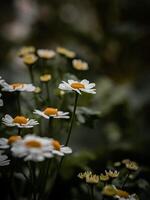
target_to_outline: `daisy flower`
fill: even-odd
[[[41,58],[45,59],[49,59],[54,58],[56,54],[53,50],[43,49],[38,49],[37,51],[37,55]]]
[[[42,82],[46,82],[50,81],[52,77],[51,74],[45,74],[40,76],[40,81]]]
[[[0,149],[6,149],[10,147],[10,145],[11,145],[15,142],[19,140],[21,140],[21,136],[16,135],[12,135],[14,136],[10,136],[9,138],[0,138]]]
[[[64,156],[66,154],[71,154],[72,153],[72,149],[71,148],[60,144],[59,141],[55,140],[52,140],[52,144],[53,148],[52,153],[60,156]]]
[[[42,111],[38,110],[35,110],[33,113],[41,116],[47,119],[51,118],[49,117],[58,118],[62,118],[67,119],[71,117],[68,116],[69,112],[66,112],[60,111],[56,108],[48,107]]]
[[[69,58],[74,58],[76,55],[76,53],[67,49],[62,47],[59,47],[56,49],[57,53],[58,53],[65,56]]]
[[[51,158],[53,157],[53,153],[52,155],[51,151],[53,149],[52,145],[50,141],[50,139],[43,137],[43,138],[38,136],[32,135],[26,135],[22,140],[18,140],[18,141],[13,143],[11,149],[13,156],[20,158],[24,158],[24,161],[33,161],[37,162],[40,161],[44,161],[45,158]]]
[[[9,84],[4,81],[2,82],[0,82],[0,84],[2,87],[2,91],[11,92],[19,91],[20,92],[24,91],[27,92],[34,92],[35,88],[36,87],[31,84],[17,83]]]
[[[27,54],[24,56],[23,56],[22,60],[23,58],[23,63],[27,65],[33,65],[38,59],[38,57],[34,54]]]
[[[62,83],[60,83],[58,88],[62,90],[74,91],[80,94],[81,94],[81,92],[89,93],[94,94],[96,94],[96,89],[93,87],[95,87],[95,83],[89,83],[89,81],[85,79],[81,81],[68,80],[68,82],[62,81]]]
[[[8,160],[8,156],[6,155],[2,155],[3,151],[0,151],[0,166],[5,166],[10,164],[10,160]]]
[[[74,68],[78,70],[88,70],[89,69],[88,64],[88,63],[83,61],[79,59],[74,59],[72,62],[73,68]]]
[[[18,55],[19,56],[21,57],[27,55],[27,54],[31,54],[35,52],[35,47],[31,46],[27,46],[23,47],[19,50]]]
[[[9,115],[7,113],[2,119],[2,123],[6,125],[6,126],[13,127],[15,126],[19,128],[32,128],[34,126],[39,124],[36,120],[27,118],[23,116],[17,116],[13,118]]]

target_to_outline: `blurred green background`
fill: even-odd
[[[88,72],[79,72],[74,70],[72,73],[81,78],[86,78],[96,83],[97,93],[91,101],[88,110],[80,111],[77,116],[79,121],[74,128],[70,144],[75,153],[82,152],[87,158],[89,167],[92,167],[96,172],[105,168],[109,162],[129,158],[139,162],[143,169],[141,176],[146,177],[147,181],[150,182],[150,166],[149,162],[150,158],[149,148],[150,142],[150,61],[149,57],[150,47],[150,0],[137,0],[133,1],[127,0],[45,0],[38,1],[30,0],[1,0],[0,15],[0,43],[1,47],[0,56],[0,75],[9,82],[23,80],[29,83],[29,79],[26,68],[17,58],[16,53],[19,48],[28,45],[32,45],[38,48],[49,48],[55,50],[57,46],[62,46],[78,53],[78,57],[88,62],[90,68]],[[149,199],[148,192],[143,191],[143,199]],[[86,104],[86,100],[80,104],[82,105]],[[85,120],[85,115],[88,116]],[[99,118],[99,112],[101,113]]]

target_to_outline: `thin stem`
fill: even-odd
[[[46,90],[47,94],[48,104],[50,104],[50,99],[49,86],[48,82],[46,82],[45,86],[46,84]]]
[[[129,178],[130,172],[128,172],[122,185],[121,188],[123,188],[127,182],[128,178]]]
[[[33,66],[28,66],[28,69],[31,82],[34,84],[34,77],[33,70]]]
[[[69,127],[68,134],[66,142],[65,146],[66,145],[67,146],[69,142],[70,138],[73,125],[75,114],[77,105],[78,97],[79,94],[76,92],[75,95],[75,100],[73,112],[71,118],[70,126]]]
[[[18,136],[22,135],[21,134],[21,128],[18,128]]]
[[[17,109],[18,115],[21,115],[21,111],[20,98],[20,92],[17,92]]]
[[[94,200],[94,185],[90,185],[91,191],[91,200]]]

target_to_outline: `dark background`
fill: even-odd
[[[98,119],[94,116],[79,126],[75,127],[70,144],[73,148],[75,152],[94,152],[95,157],[88,163],[97,173],[100,168],[103,169],[110,161],[117,161],[128,157],[138,162],[143,168],[142,176],[149,182],[150,176],[149,165],[150,155],[149,151],[150,137],[150,61],[149,57],[150,51],[150,0],[81,0],[44,0],[40,1],[28,0],[1,0],[0,13],[0,73],[3,78],[10,81],[22,80],[29,81],[25,66],[19,62],[16,53],[19,48],[26,45],[32,45],[38,48],[45,48],[56,49],[57,46],[62,46],[77,52],[78,56],[89,63],[90,68],[88,72],[79,73],[75,71],[73,73],[82,78],[86,78],[97,83],[97,93],[93,98],[90,107],[95,111],[100,111],[102,115]],[[146,195],[142,199],[150,199]],[[91,155],[87,155],[88,159]]]

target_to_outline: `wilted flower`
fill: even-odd
[[[58,118],[63,118],[67,119],[71,117],[68,116],[69,112],[66,112],[60,111],[56,108],[48,107],[42,111],[38,110],[36,110],[32,113],[37,114],[47,119],[51,118],[49,117]]]
[[[88,70],[89,69],[88,64],[88,63],[83,61],[79,59],[74,59],[72,62],[73,67],[78,70]]]
[[[76,55],[76,53],[67,49],[60,47],[59,46],[56,50],[59,54],[63,55],[69,58],[74,58]]]
[[[45,74],[40,76],[40,81],[43,82],[49,82],[47,81],[51,80],[52,77],[51,74]]]
[[[35,52],[35,47],[31,46],[25,46],[27,47],[23,47],[19,50],[18,55],[19,56],[21,57],[27,55],[27,54],[31,54]]]
[[[111,178],[115,178],[119,176],[119,173],[116,169],[115,171],[109,170],[110,171],[105,170],[106,175],[107,175]]]
[[[51,152],[53,148],[49,139],[47,138],[43,138],[38,136],[32,135],[26,135],[22,140],[16,141],[18,142],[13,143],[11,150],[14,156],[20,158],[24,158],[25,161],[31,160],[32,161],[38,162],[39,161],[44,161],[45,158],[49,158],[53,157],[53,154]]]
[[[89,81],[85,79],[81,81],[80,82],[72,80],[68,80],[68,82],[62,81],[61,85],[60,83],[59,85],[59,89],[63,90],[74,91],[80,94],[81,94],[81,92],[89,93],[94,94],[96,94],[96,89],[93,87],[95,87],[95,83],[89,83]]]
[[[72,153],[72,149],[70,147],[66,147],[66,146],[60,144],[59,141],[55,140],[51,140],[53,148],[52,153],[60,156],[64,156],[66,154],[71,154]]]
[[[41,58],[45,59],[49,59],[54,58],[56,54],[55,51],[46,49],[38,49],[37,51],[37,55]]]
[[[25,92],[34,92],[35,88],[36,87],[31,84],[17,83],[9,84],[4,81],[1,83],[0,84],[2,87],[2,91],[11,92],[19,91],[20,92],[24,91]]]
[[[34,126],[39,124],[36,120],[27,118],[24,116],[17,116],[13,118],[9,115],[7,114],[6,113],[5,117],[2,118],[3,125],[4,124],[7,126],[12,127],[17,126],[19,128],[32,128]]]
[[[0,151],[0,166],[5,166],[10,164],[10,160],[8,160],[8,156],[6,155],[2,155],[3,151]]]
[[[34,54],[28,54],[24,56],[23,59],[24,64],[29,65],[33,65],[38,59],[38,57]]]

